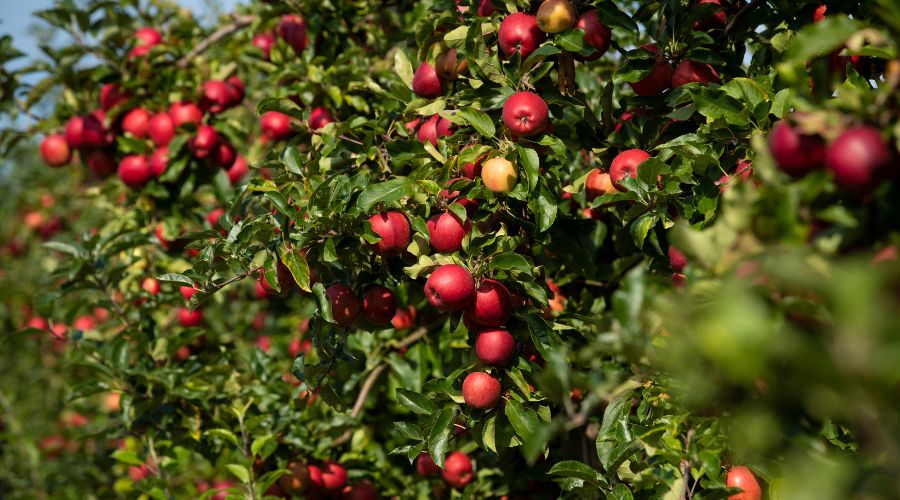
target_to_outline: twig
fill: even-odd
[[[244,421],[243,415],[241,415],[239,419],[239,424],[242,437],[243,446],[241,451],[247,461],[252,460],[249,444],[249,439]],[[249,482],[247,485],[251,500],[256,500],[256,485],[255,483],[253,467],[248,467],[249,477]]]
[[[718,39],[720,41],[727,39],[731,34],[735,28],[751,10],[759,6],[759,4],[763,3],[767,0],[753,0],[734,15],[729,22]]]
[[[249,276],[258,272],[264,268],[261,266],[236,275],[229,279],[220,283],[216,283],[214,282],[210,284],[210,288],[198,289],[199,293],[212,293],[221,289],[233,283],[244,279]]]
[[[105,297],[111,304],[114,311],[120,320],[126,328],[130,329],[131,325],[119,303],[117,302],[109,291],[108,286],[105,280],[95,274],[94,278],[98,286],[101,290]]]
[[[43,119],[36,115],[24,106],[20,99],[16,98],[14,101],[18,109],[27,116],[36,121],[40,123]]]
[[[256,16],[248,15],[244,16],[235,14],[233,16],[234,21],[219,28],[198,44],[191,50],[176,62],[176,66],[180,68],[184,68],[188,66],[193,59],[207,50],[216,43],[249,25],[256,20]]]

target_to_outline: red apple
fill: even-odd
[[[43,159],[46,164],[53,167],[57,167],[65,165],[69,163],[71,156],[70,148],[65,137],[61,134],[54,134],[46,137],[40,144],[40,152]]]
[[[891,153],[878,129],[867,125],[862,125],[846,129],[828,148],[826,154],[826,163],[839,187],[852,191],[862,190],[871,187],[878,177],[879,172],[889,164],[891,157]]]
[[[669,246],[667,253],[670,263],[670,265],[675,272],[682,272],[688,263],[687,258],[681,250],[674,246]]]
[[[177,317],[180,325],[187,328],[198,326],[203,323],[203,314],[201,310],[191,310],[186,307],[179,307],[177,310]]]
[[[142,27],[135,31],[134,36],[137,40],[137,46],[151,46],[156,45],[162,42],[162,35],[156,29],[149,27]]]
[[[517,52],[524,61],[545,39],[545,33],[538,28],[536,17],[520,12],[516,12],[505,17],[501,23],[498,34],[498,40],[502,51],[507,58],[512,58]]]
[[[471,460],[464,452],[454,451],[446,457],[442,476],[449,485],[455,488],[462,489],[474,479],[474,475]]]
[[[149,160],[149,164],[152,175],[156,178],[160,178],[167,168],[168,156],[168,151],[167,147],[163,146],[154,151]]]
[[[728,473],[726,479],[726,486],[730,488],[739,488],[744,490],[740,493],[728,496],[729,500],[762,500],[762,490],[756,478],[750,469],[745,466],[734,466]]]
[[[443,82],[432,65],[426,62],[422,62],[415,72],[412,82],[412,87],[413,91],[417,96],[430,99],[440,97],[443,93]]]
[[[128,155],[121,160],[118,167],[118,176],[126,186],[137,188],[144,186],[152,177],[152,172],[147,157],[143,155]]]
[[[429,453],[423,452],[417,457],[416,464],[416,470],[419,475],[424,477],[434,475],[440,473],[441,469],[436,465]]]
[[[465,379],[462,385],[462,393],[465,403],[474,408],[484,410],[493,408],[497,403],[500,397],[501,386],[498,380],[485,372],[471,372]]]
[[[689,60],[684,60],[679,63],[674,72],[671,82],[674,89],[690,83],[698,83],[705,84],[722,82],[713,67],[707,64]]]
[[[483,363],[487,365],[502,366],[506,366],[515,352],[516,345],[513,337],[506,329],[488,329],[479,333],[476,340],[475,349],[478,359]]]
[[[431,274],[425,283],[425,293],[430,303],[438,310],[444,312],[458,311],[466,308],[475,299],[475,284],[472,275],[464,267],[454,264],[444,264]]]
[[[769,136],[768,142],[771,153],[776,162],[781,169],[793,177],[801,177],[813,169],[821,166],[825,160],[826,151],[824,142],[819,136],[803,134],[800,130],[792,128],[788,121],[782,120],[775,125]]]
[[[214,148],[210,157],[210,162],[213,166],[224,169],[230,168],[234,163],[237,157],[236,151],[233,145],[229,142],[227,138],[221,137],[218,145]]]
[[[335,120],[326,108],[322,107],[316,107],[310,112],[309,125],[310,129],[315,130],[319,130],[329,124],[334,122]]]
[[[304,50],[308,43],[307,34],[307,24],[304,18],[298,15],[286,15],[282,17],[276,30],[278,34],[298,55]]]
[[[394,293],[386,287],[379,285],[372,285],[366,291],[363,296],[362,305],[362,314],[365,319],[371,323],[379,325],[386,325],[390,324],[398,309],[396,299]]]
[[[257,34],[251,41],[252,45],[260,49],[263,53],[266,60],[270,59],[271,48],[275,43],[275,34],[267,32],[265,33]]]
[[[289,472],[280,477],[277,483],[286,495],[299,495],[305,492],[310,485],[310,475],[309,468],[303,463],[291,461],[284,466]]]
[[[476,290],[475,298],[466,310],[466,316],[479,325],[493,327],[501,326],[508,321],[512,307],[509,292],[503,284],[493,279],[484,279]]]
[[[249,171],[246,161],[242,156],[238,154],[232,166],[227,170],[227,174],[232,185],[236,185]]]
[[[373,484],[366,479],[355,484],[344,487],[341,493],[341,500],[378,500],[378,494]]]
[[[477,15],[481,17],[488,17],[492,14],[497,11],[496,7],[494,5],[491,0],[481,0],[477,9]]]
[[[359,315],[361,306],[360,301],[353,291],[353,290],[344,284],[336,283],[327,288],[326,292],[331,301],[332,313],[335,323],[341,326],[347,327],[353,324]]]
[[[596,10],[589,10],[580,16],[580,17],[574,28],[580,29],[585,32],[583,39],[586,44],[594,48],[596,51],[585,59],[590,61],[598,59],[609,50],[611,42],[611,29],[602,23]]]
[[[417,135],[417,139],[423,144],[430,142],[434,147],[438,147],[438,138],[443,137],[448,137],[452,135],[451,127],[452,123],[439,115],[433,115],[420,126]]]
[[[126,114],[122,122],[122,130],[138,138],[146,138],[148,135],[150,126],[151,114],[145,109],[139,107],[133,109]]]
[[[191,286],[180,286],[179,291],[183,298],[188,302],[194,294],[199,290]]]
[[[458,76],[466,72],[468,68],[468,63],[466,59],[459,59],[456,49],[448,49],[435,58],[435,70],[439,79],[447,81],[455,80]]]
[[[626,190],[619,183],[626,177],[636,178],[638,174],[638,169],[641,163],[650,158],[649,153],[639,149],[631,149],[619,153],[613,160],[610,167],[610,173],[611,179],[616,188],[622,190]]]
[[[545,101],[537,94],[527,91],[519,91],[510,96],[504,104],[502,112],[502,119],[504,124],[513,135],[520,137],[529,137],[543,132],[549,124],[549,110]]]
[[[483,154],[477,158],[474,162],[470,163],[463,164],[461,168],[463,174],[466,178],[473,179],[477,179],[481,174],[483,161],[487,158],[487,154]]]
[[[827,9],[827,5],[821,4],[815,10],[813,14],[813,22],[816,23],[823,21],[825,18]]]
[[[440,253],[450,253],[461,249],[463,239],[468,232],[471,225],[468,223],[464,225],[454,214],[448,211],[430,218],[427,223],[429,235],[429,245],[436,251]]]
[[[320,486],[323,490],[330,492],[335,492],[341,490],[346,483],[347,477],[346,469],[342,466],[332,461],[326,461],[317,467],[321,483]],[[312,466],[310,468],[312,473]]]
[[[415,322],[416,310],[412,304],[407,307],[399,307],[391,321],[392,326],[399,331],[409,330]]]
[[[585,181],[585,190],[587,199],[590,201],[600,196],[614,193],[618,191],[613,184],[610,174],[603,172],[599,169],[595,168],[589,174]]]
[[[116,106],[125,102],[129,99],[129,94],[121,92],[118,83],[108,83],[101,88],[99,96],[99,102],[101,107],[105,112]]]
[[[82,116],[74,116],[68,121],[65,134],[68,145],[72,148],[102,148],[108,146],[112,141],[107,129],[101,120],[102,114],[98,113],[91,113],[93,114]]]
[[[220,141],[219,135],[215,128],[209,125],[200,125],[195,136],[189,142],[189,149],[195,157],[201,159],[210,157],[218,146]]]
[[[639,81],[630,83],[634,92],[640,96],[653,96],[661,94],[662,92],[671,87],[673,74],[674,70],[670,64],[662,58],[657,47],[652,44],[647,44],[640,47],[656,54],[656,61],[649,74]]]
[[[695,5],[710,4],[720,6],[718,10],[712,15],[694,22],[692,26],[693,30],[698,31],[709,31],[726,27],[726,12],[721,6],[720,0],[698,0]]]
[[[219,80],[210,80],[203,83],[200,102],[200,108],[212,114],[217,114],[222,112],[230,107],[233,97],[231,88],[226,82]]]
[[[148,277],[143,280],[141,285],[142,289],[152,295],[157,295],[160,291],[160,285],[158,280],[152,277]]]
[[[153,143],[157,146],[167,146],[175,134],[175,124],[171,116],[167,113],[157,113],[150,118],[148,125],[148,134]]]
[[[276,141],[287,139],[292,135],[290,123],[290,117],[286,114],[275,111],[269,111],[262,114],[260,119],[262,135],[269,140]]]
[[[377,255],[384,256],[389,256],[403,253],[410,242],[411,232],[409,223],[405,216],[401,213],[396,211],[390,211],[371,216],[368,220],[371,224],[373,231],[381,237],[382,240],[370,246]]]
[[[99,178],[106,178],[116,172],[117,166],[113,153],[106,150],[92,150],[87,156],[85,162],[91,171]]]
[[[171,105],[169,113],[176,129],[185,124],[192,123],[199,128],[203,118],[203,112],[197,105],[191,102],[178,102]]]

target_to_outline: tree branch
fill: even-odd
[[[191,50],[176,62],[176,66],[183,69],[187,67],[193,59],[207,50],[213,45],[234,33],[246,27],[256,20],[256,16],[248,15],[241,15],[233,14],[234,21],[219,28],[198,44]]]
[[[732,33],[736,27],[750,11],[766,1],[767,0],[754,0],[738,11],[738,13],[733,16],[720,36],[718,40],[722,41],[728,38]]]

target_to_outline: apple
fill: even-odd
[[[454,451],[446,457],[442,476],[449,485],[455,488],[462,489],[471,482],[474,478],[473,470],[471,461],[465,453],[458,451]]]
[[[731,468],[727,474],[726,481],[726,486],[730,488],[739,488],[744,490],[740,493],[728,496],[729,500],[762,500],[762,490],[756,478],[750,469],[745,466],[736,466]]]
[[[708,64],[698,62],[686,59],[680,62],[676,68],[672,77],[671,83],[673,88],[677,88],[690,83],[699,83],[703,84],[716,83],[722,82],[713,67]]]
[[[148,125],[148,134],[153,143],[157,146],[167,146],[173,138],[175,134],[175,124],[171,116],[167,113],[157,113],[150,118]]]
[[[232,185],[238,184],[243,177],[249,172],[249,168],[244,157],[238,154],[232,166],[227,170],[227,174]]]
[[[669,246],[667,253],[669,259],[670,265],[675,272],[682,272],[688,263],[687,258],[681,250],[674,246]]]
[[[516,345],[513,337],[510,332],[504,329],[488,329],[479,333],[476,339],[475,348],[476,355],[481,362],[487,365],[500,366],[506,366],[515,352]]]
[[[568,0],[544,0],[539,7],[536,16],[537,27],[543,32],[553,34],[565,31],[573,27],[577,20],[578,16],[576,10]]]
[[[474,162],[465,164],[461,167],[462,173],[465,177],[470,179],[474,179],[478,178],[481,174],[482,167],[483,163],[487,156],[487,154],[483,154],[477,158]],[[465,149],[469,147],[468,145]]]
[[[498,40],[502,51],[507,58],[512,58],[517,52],[523,61],[545,40],[545,33],[538,27],[536,17],[520,12],[516,12],[505,17],[501,23],[498,34]]]
[[[363,296],[362,303],[362,314],[365,319],[371,323],[378,325],[386,325],[390,324],[398,309],[396,299],[394,293],[386,287],[379,285],[372,285],[366,291]]]
[[[462,242],[472,224],[468,223],[464,225],[452,212],[446,212],[432,217],[427,221],[427,227],[429,235],[429,245],[436,251],[440,253],[450,253],[462,249]]]
[[[52,167],[58,167],[68,164],[71,158],[71,151],[68,143],[64,135],[60,134],[53,134],[46,137],[40,144],[40,152],[43,159],[46,164]]]
[[[328,492],[336,492],[343,488],[346,483],[347,477],[346,469],[342,466],[332,461],[326,461],[318,466],[309,466],[310,477],[312,484]]]
[[[692,28],[696,31],[709,31],[717,29],[723,29],[726,25],[726,13],[722,7],[720,0],[698,0],[695,5],[695,7],[703,4],[711,4],[720,6],[718,10],[716,10],[714,14],[705,18],[694,21]]]
[[[65,134],[67,142],[70,148],[102,148],[108,146],[112,142],[108,132],[101,119],[103,115],[99,113],[93,113],[85,116],[73,116],[67,123]]]
[[[826,152],[826,165],[833,175],[839,187],[852,191],[861,190],[872,186],[878,177],[879,171],[887,166],[891,158],[891,153],[879,130],[871,126],[863,125],[846,129],[828,148]]]
[[[218,168],[227,169],[234,164],[237,155],[234,147],[227,139],[223,137],[215,148],[214,147],[210,159],[210,163]]]
[[[821,4],[815,10],[813,14],[813,22],[816,23],[823,21],[825,17],[827,9],[827,5]]]
[[[425,285],[425,293],[430,303],[438,310],[444,312],[458,311],[466,308],[475,299],[475,284],[472,275],[464,267],[454,264],[445,264],[436,269],[428,278]]]
[[[674,70],[670,64],[662,58],[658,48],[652,44],[641,45],[641,48],[656,54],[656,61],[649,74],[639,81],[630,83],[634,92],[640,96],[653,96],[661,94],[662,92],[671,87],[673,74]]]
[[[803,134],[800,130],[793,128],[787,120],[781,120],[773,128],[768,138],[769,149],[777,165],[789,175],[796,178],[801,177],[813,169],[822,165],[825,161],[826,151],[824,142],[819,136]]]
[[[201,159],[210,157],[219,144],[220,138],[218,133],[215,128],[209,125],[201,125],[198,129],[195,136],[189,141],[189,148],[192,154],[197,158]]]
[[[142,27],[135,31],[134,36],[137,40],[137,46],[151,46],[156,45],[162,42],[162,36],[159,31],[151,27]]]
[[[99,95],[99,101],[101,108],[105,111],[107,111],[114,107],[127,101],[130,97],[128,93],[121,92],[119,85],[116,83],[107,83],[101,89]]]
[[[311,111],[309,119],[309,127],[313,130],[319,130],[331,123],[336,121],[326,108],[322,107],[316,107]]]
[[[588,175],[585,181],[585,190],[588,201],[590,201],[600,196],[612,194],[618,191],[613,184],[610,174],[595,168]]]
[[[331,303],[332,309],[332,313],[335,323],[341,326],[347,327],[353,324],[359,315],[361,306],[360,301],[351,288],[341,283],[337,283],[330,286],[326,291]]]
[[[268,32],[255,35],[250,43],[259,49],[263,52],[265,61],[270,59],[271,48],[275,45],[275,34]]]
[[[276,30],[279,36],[299,55],[306,47],[308,42],[307,33],[307,24],[304,18],[298,15],[286,15],[281,18]]]
[[[258,337],[255,342],[255,346],[257,347],[265,353],[269,353],[271,346],[271,337],[265,335],[261,335],[263,336]]]
[[[405,308],[399,306],[394,316],[391,320],[391,324],[397,331],[404,331],[409,329],[414,325],[416,314],[416,310],[412,304]]]
[[[469,406],[478,409],[486,410],[495,407],[500,397],[501,386],[498,380],[485,372],[473,372],[466,377],[462,385],[462,393],[465,403]]]
[[[149,131],[149,127],[151,115],[148,111],[139,107],[131,110],[124,117],[122,123],[122,130],[138,138],[147,138]]]
[[[96,323],[94,317],[91,315],[83,315],[74,319],[72,325],[73,329],[83,331],[92,330],[96,328]]]
[[[537,94],[527,91],[521,91],[513,94],[505,102],[502,111],[502,121],[512,134],[518,137],[529,137],[544,132],[549,123],[549,110],[545,101]]]
[[[746,159],[738,160],[736,172],[732,175],[735,176],[740,180],[747,180],[753,175],[752,165],[752,161]],[[724,192],[727,188],[732,176],[725,174],[714,183],[720,187],[720,192]]]
[[[650,154],[645,151],[638,149],[631,149],[619,153],[613,160],[610,167],[610,176],[614,186],[621,191],[626,189],[619,184],[626,176],[636,178],[638,174],[638,169],[641,163],[650,158]]]
[[[355,484],[344,487],[341,493],[341,500],[378,500],[378,494],[373,484],[366,479]]]
[[[147,157],[143,155],[127,155],[119,162],[118,171],[118,176],[123,183],[132,188],[138,188],[144,186],[153,176]]]
[[[500,327],[508,321],[512,307],[509,292],[503,284],[493,279],[483,279],[476,290],[475,297],[466,310],[466,315],[477,324],[490,327]]]
[[[491,191],[497,193],[506,193],[512,190],[516,184],[518,178],[515,166],[509,161],[502,157],[495,157],[487,160],[483,165],[481,175],[482,181],[485,187]]]
[[[183,298],[188,302],[192,297],[198,290],[191,286],[180,286],[179,291]]]
[[[142,58],[149,54],[149,53],[153,46],[145,45],[134,46],[128,53],[128,58],[131,59]]]
[[[396,211],[390,211],[371,216],[368,220],[371,224],[373,231],[381,237],[382,240],[370,246],[376,254],[382,256],[389,256],[403,253],[410,242],[411,232],[409,223],[405,216],[401,213]]]
[[[417,139],[424,145],[426,141],[431,143],[434,147],[438,147],[438,138],[443,137],[448,137],[452,135],[451,127],[452,123],[439,115],[433,115],[420,126],[417,135]]]
[[[262,134],[265,138],[274,141],[284,140],[290,137],[292,133],[290,122],[290,116],[276,111],[269,111],[262,114],[260,119]]]
[[[231,88],[226,82],[219,80],[210,80],[203,83],[200,102],[200,108],[212,114],[218,114],[230,107],[233,97]]]
[[[169,113],[176,129],[185,124],[192,123],[199,128],[203,118],[203,112],[197,105],[191,102],[176,102],[171,105]]]
[[[488,17],[492,14],[497,11],[497,10],[492,1],[493,0],[481,0],[477,9],[477,15],[481,17]]]
[[[595,49],[594,53],[586,58],[589,62],[600,58],[609,49],[611,42],[611,29],[602,23],[596,10],[589,10],[580,16],[575,27],[585,32],[583,39],[585,43]]]
[[[468,64],[466,59],[459,60],[457,51],[454,49],[449,49],[439,54],[435,61],[435,70],[439,78],[443,80],[454,80],[460,75],[467,72]]]
[[[426,62],[422,62],[416,70],[413,77],[412,84],[413,91],[417,96],[430,99],[440,97],[443,93],[443,83],[433,66]]]
[[[163,146],[154,151],[149,160],[150,169],[153,177],[160,178],[166,170],[168,161],[168,151],[167,147]]]
[[[177,317],[180,325],[187,328],[198,326],[203,323],[203,314],[201,310],[192,310],[186,307],[179,307],[177,310]]]
[[[435,463],[429,453],[423,452],[416,458],[416,470],[419,475],[425,477],[437,474],[441,472],[441,470]]]
[[[160,291],[160,285],[158,280],[152,277],[148,277],[143,280],[141,284],[141,288],[147,292],[152,295],[157,295]]]

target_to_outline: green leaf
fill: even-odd
[[[479,134],[486,138],[493,138],[496,132],[495,124],[488,114],[471,107],[464,107],[458,110],[458,114],[474,127]]]
[[[310,269],[307,261],[300,251],[293,249],[289,250],[284,250],[281,255],[281,262],[287,267],[298,286],[304,291],[311,292],[310,283]]]
[[[245,466],[238,464],[227,464],[226,467],[241,483],[245,484],[249,484],[250,480],[250,475],[248,470]]]
[[[641,247],[649,232],[659,221],[659,216],[654,212],[646,212],[632,222],[630,226],[630,231],[636,246],[640,248]]]
[[[828,54],[844,45],[849,38],[863,27],[861,23],[842,14],[831,14],[827,16],[820,22],[808,24],[794,37],[787,52],[786,62],[805,63],[816,57]]]
[[[319,308],[319,312],[324,320],[330,323],[334,323],[334,319],[331,305],[331,301],[326,292],[324,285],[321,283],[316,283],[312,288],[313,293],[317,300]]]
[[[406,437],[413,440],[423,440],[424,436],[421,430],[418,426],[406,422],[394,421],[394,426],[396,430]]]
[[[52,250],[68,254],[76,258],[83,258],[85,254],[84,250],[68,244],[56,241],[51,241],[43,243],[43,247]]]
[[[586,464],[573,460],[567,460],[555,463],[548,472],[548,474],[579,479],[584,481],[595,487],[599,487],[605,483],[599,473]]]
[[[236,436],[230,430],[222,428],[217,428],[206,431],[206,434],[223,438],[228,441],[233,445],[238,447],[238,440]]]
[[[422,394],[410,390],[399,388],[396,391],[397,397],[400,404],[417,414],[429,415],[438,411],[438,408],[435,404]]]
[[[534,149],[524,148],[522,146],[516,145],[516,149],[518,156],[518,161],[525,173],[528,185],[528,192],[531,193],[538,184],[538,180],[540,173],[540,163],[538,155]]]
[[[496,441],[496,427],[497,413],[492,413],[488,418],[484,420],[482,427],[482,437],[481,435],[482,442],[485,448],[495,454],[498,453]]]
[[[523,441],[527,441],[531,436],[538,429],[539,421],[536,413],[528,408],[522,406],[522,404],[514,400],[510,400],[505,404],[504,412],[517,435],[523,439]]]
[[[437,414],[428,437],[428,450],[434,461],[439,467],[443,468],[444,464],[444,459],[448,451],[449,439],[451,435],[454,412],[452,407],[446,407]]]
[[[194,286],[193,280],[182,274],[172,273],[168,273],[157,276],[156,279],[161,282],[170,283],[192,287]]]
[[[273,453],[277,447],[277,442],[272,434],[259,437],[254,440],[251,445],[251,454],[259,456],[264,459]]]
[[[139,466],[143,465],[145,463],[143,459],[139,458],[135,452],[131,450],[117,450],[112,453],[112,456],[116,461],[130,465]]]
[[[530,274],[532,269],[532,265],[525,257],[520,254],[510,252],[506,252],[497,255],[491,258],[491,268],[499,270],[516,270]]]
[[[411,196],[414,192],[414,184],[409,178],[403,177],[400,177],[381,183],[370,185],[359,197],[357,201],[357,207],[363,212],[368,212],[372,206],[378,203],[386,203],[395,202],[405,197]]]

